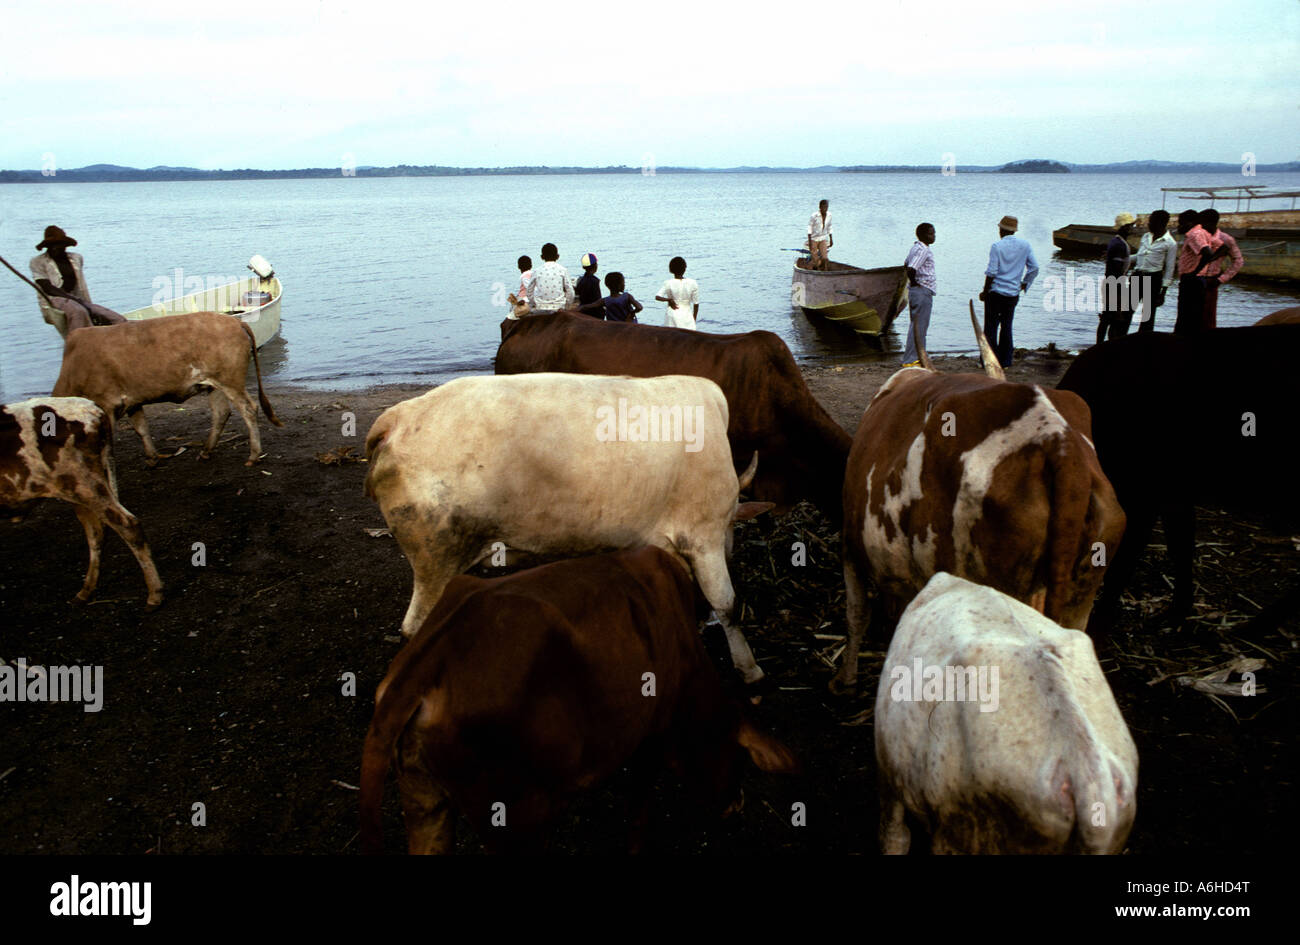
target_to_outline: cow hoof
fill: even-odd
[[[828,689],[831,694],[838,697],[850,697],[856,694],[856,680],[851,681],[846,681],[842,674],[838,674],[828,682]]]
[[[77,604],[84,604],[88,603],[93,595],[93,592],[81,591],[71,599],[70,603]]]
[[[150,468],[153,468],[157,466],[159,457],[156,455],[151,456],[146,456],[145,461],[146,465]]]
[[[212,454],[207,450],[202,450],[199,454],[199,460],[210,460]]]
[[[147,600],[144,610],[147,614],[156,611],[162,606],[164,600],[161,596],[155,600],[153,599]]]

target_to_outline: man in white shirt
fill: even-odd
[[[1148,232],[1142,236],[1135,260],[1131,283],[1137,292],[1136,300],[1141,306],[1141,317],[1138,332],[1153,332],[1155,310],[1163,304],[1166,292],[1172,283],[1175,275],[1178,247],[1172,236],[1168,231],[1169,213],[1162,209],[1151,212],[1148,221]]]
[[[541,254],[543,265],[536,269],[527,289],[527,300],[532,314],[546,314],[572,307],[575,297],[575,292],[566,270],[558,261],[559,255],[557,247],[553,244],[547,243],[542,247]]]
[[[832,225],[828,199],[824,199],[819,202],[819,209],[810,219],[808,230],[808,243],[811,257],[809,268],[823,270],[827,268],[829,250],[833,245]]]
[[[909,284],[908,306],[910,322],[903,361],[903,367],[920,366],[916,340],[918,335],[922,345],[924,345],[931,313],[933,298],[937,290],[934,259],[930,246],[936,241],[935,227],[929,223],[921,223],[916,229],[916,240],[906,258],[904,264]]]

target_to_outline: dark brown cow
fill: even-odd
[[[209,391],[212,414],[212,430],[199,456],[206,459],[214,449],[234,403],[248,427],[250,444],[249,467],[257,461],[261,452],[256,407],[245,390],[250,355],[255,368],[260,405],[273,425],[282,426],[263,392],[257,350],[251,330],[240,319],[217,312],[195,312],[98,327],[85,327],[69,332],[54,396],[84,396],[116,419],[124,413],[141,438],[148,464],[153,465],[159,457],[148,431],[143,405],[161,402],[182,402],[201,392]]]
[[[1031,606],[1063,626],[1084,629],[1108,561],[1115,554],[1124,529],[1124,514],[1091,446],[1089,407],[1077,396],[980,374],[941,375],[925,368],[904,368],[888,379],[870,402],[855,436],[845,478],[843,546],[849,637],[842,667],[832,688],[852,688],[856,679],[858,650],[866,627],[868,581],[878,588],[876,620],[894,619],[935,573],[943,571],[995,588]],[[976,329],[988,365],[997,363],[977,324]]]
[[[122,537],[139,562],[148,589],[147,610],[161,605],[163,588],[143,532],[136,518],[118,502],[112,453],[112,426],[107,416],[93,402],[80,398],[50,398],[28,400],[0,407],[0,508],[20,508],[38,499],[53,498],[72,503],[85,532],[89,549],[89,565],[77,600],[88,601],[97,584],[105,523]]]
[[[570,311],[504,321],[495,366],[496,374],[555,372],[651,377],[667,373],[696,375],[715,381],[723,391],[729,407],[728,435],[737,472],[746,468],[756,450],[763,458],[750,494],[755,500],[775,502],[781,512],[803,498],[813,501],[837,524],[840,518],[840,495],[851,438],[825,411],[810,392],[788,348],[776,334],[765,331],[723,335],[666,327],[606,322]]]
[[[564,561],[489,580],[455,577],[417,635],[398,654],[377,691],[375,713],[365,742],[361,781],[361,841],[363,853],[380,852],[382,789],[390,764],[396,763],[410,853],[450,853],[454,846],[454,807],[468,819],[490,851],[522,851],[544,846],[547,827],[571,799],[628,765],[634,773],[633,848],[644,825],[644,793],[666,763],[680,773],[692,795],[718,815],[737,807],[744,754],[766,772],[792,772],[796,764],[788,749],[750,724],[727,696],[699,638],[696,589],[686,568],[660,548],[646,548]]]
[[[1254,323],[1255,326],[1262,326],[1284,324],[1300,324],[1300,307],[1292,307],[1273,312]]]

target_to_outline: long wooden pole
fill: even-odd
[[[35,290],[49,302],[53,305],[53,299],[43,290],[11,265],[0,255],[0,262],[7,268]]]

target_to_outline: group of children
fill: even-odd
[[[596,318],[619,322],[637,322],[636,316],[645,307],[626,290],[622,272],[609,272],[603,282],[610,295],[602,297],[600,283],[596,275],[599,263],[594,253],[583,254],[580,263],[584,273],[575,284],[570,282],[567,270],[558,262],[559,254],[555,244],[547,243],[541,249],[543,264],[534,272],[531,258],[523,255],[517,260],[521,276],[519,292],[510,298],[517,305],[526,301],[529,314],[545,314],[564,309],[574,309]],[[672,277],[664,282],[655,299],[666,304],[664,325],[695,330],[699,308],[698,282],[685,277],[686,263],[682,257],[673,257],[668,267]],[[520,317],[521,312],[508,317]]]

